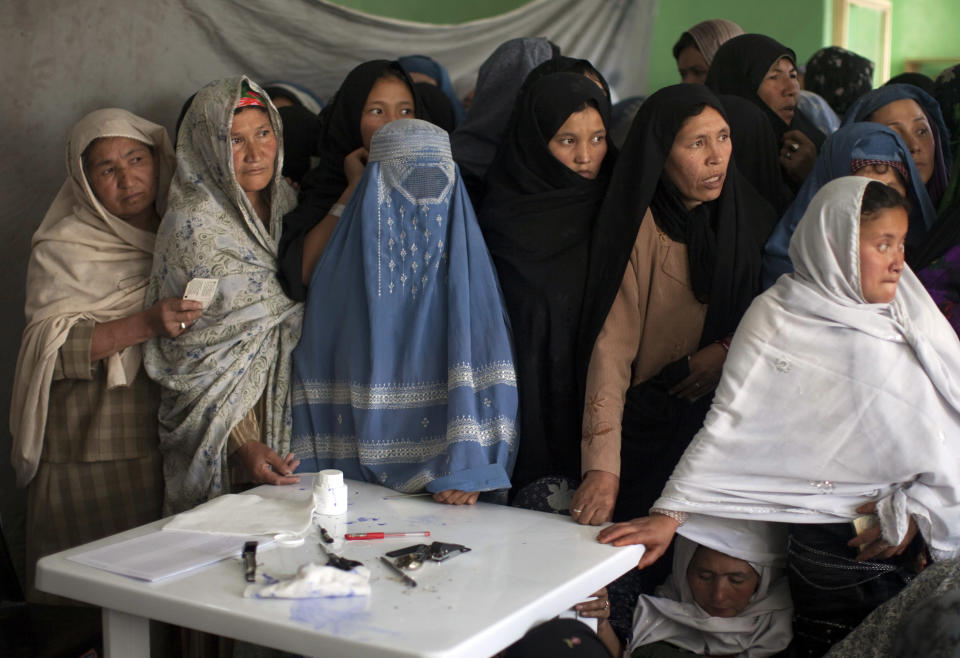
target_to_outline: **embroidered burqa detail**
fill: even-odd
[[[349,478],[376,482],[404,492],[448,490],[479,491],[508,488],[516,446],[517,392],[509,328],[493,265],[450,152],[448,138],[444,130],[420,120],[398,120],[384,126],[374,135],[369,163],[312,276],[303,337],[294,354],[294,450],[304,471],[337,467]]]
[[[787,579],[782,569],[765,560],[767,533],[761,531],[759,537],[740,534],[741,543],[733,548],[712,546],[706,540],[701,543],[722,553],[747,561],[759,576],[758,586],[745,609],[735,617],[712,617],[697,604],[687,576],[688,569],[700,544],[681,536],[676,538],[673,554],[673,570],[664,584],[657,588],[655,596],[640,595],[634,614],[633,639],[628,649],[630,653],[637,647],[662,641],[700,655],[731,656],[746,658],[762,658],[773,655],[786,648],[792,637],[791,613],[792,607]],[[753,524],[753,528],[760,529],[760,524]]]
[[[289,403],[290,355],[299,337],[302,307],[285,296],[277,279],[277,247],[283,214],[294,205],[294,192],[282,179],[282,132],[279,116],[271,102],[267,109],[279,144],[270,196],[269,227],[262,223],[235,177],[230,136],[234,112],[244,82],[263,95],[258,85],[241,76],[212,82],[197,93],[185,117],[178,141],[178,165],[168,200],[168,208],[159,229],[147,304],[163,297],[182,295],[187,283],[195,277],[219,279],[216,295],[197,322],[175,339],[161,338],[148,342],[144,361],[149,375],[164,387],[160,411],[160,441],[164,464],[166,513],[183,511],[224,492],[227,487],[226,440],[230,432],[265,395],[265,417],[261,420],[267,445],[282,455],[288,451],[291,424]]]
[[[960,476],[955,465],[960,442],[960,341],[907,265],[903,271],[894,300],[887,304],[867,304],[861,292],[859,269],[859,218],[862,195],[870,179],[848,176],[828,183],[814,198],[794,234],[789,254],[795,270],[753,301],[736,332],[710,412],[654,506],[730,518],[810,523],[834,523],[855,518],[858,505],[877,500],[885,539],[896,545],[906,533],[908,514],[912,514],[933,555],[940,558],[960,553]]]
[[[811,173],[800,189],[795,200],[778,223],[766,244],[764,257],[763,282],[765,288],[771,286],[780,275],[793,271],[788,255],[790,239],[814,196],[825,184],[834,179],[853,174],[851,167],[852,160],[863,160],[900,163],[908,173],[907,196],[911,203],[910,228],[907,245],[916,245],[936,220],[936,213],[907,147],[897,133],[884,125],[868,122],[847,124],[827,139]]]
[[[66,151],[67,178],[33,238],[27,275],[26,322],[16,369],[11,406],[10,429],[13,437],[12,462],[19,486],[25,486],[35,475],[41,454],[47,417],[50,388],[59,352],[74,325],[85,320],[108,322],[142,311],[154,246],[154,233],[137,228],[107,211],[97,198],[83,171],[83,151],[98,137],[124,137],[152,145],[157,183],[157,209],[161,213],[176,160],[165,128],[120,109],[103,109],[88,114],[73,127]],[[141,345],[133,345],[105,359],[108,388],[127,386],[134,381],[142,360]]]
[[[934,133],[935,149],[933,175],[926,185],[931,200],[935,207],[939,204],[947,187],[952,165],[952,155],[950,151],[950,135],[943,118],[940,106],[931,95],[919,88],[909,84],[889,84],[867,93],[851,106],[843,119],[843,126],[855,122],[870,121],[870,116],[876,111],[888,104],[898,100],[907,99],[913,100],[921,107]]]

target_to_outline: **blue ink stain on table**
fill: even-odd
[[[386,630],[367,624],[369,617],[367,596],[305,599],[295,600],[290,609],[290,620],[308,625],[314,629],[341,635],[362,632],[390,636],[400,636],[398,632]]]

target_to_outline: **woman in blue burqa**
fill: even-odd
[[[509,326],[495,272],[451,152],[446,132],[422,120],[393,121],[374,134],[366,169],[312,275],[301,342],[294,352],[292,449],[301,462],[301,472],[337,467],[349,478],[376,482],[402,492],[431,492],[438,501],[457,504],[475,502],[480,492],[508,489],[517,445],[516,424],[518,401]]]

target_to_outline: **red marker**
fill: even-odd
[[[429,531],[421,532],[401,532],[393,533],[377,532],[345,534],[344,537],[348,540],[364,540],[390,538],[417,537],[427,537],[431,535]]]

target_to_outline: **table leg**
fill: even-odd
[[[103,608],[103,638],[105,658],[150,658],[150,643],[149,620],[145,618],[132,615],[118,611]]]

